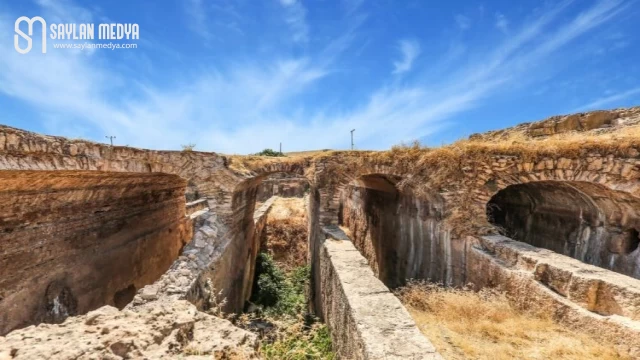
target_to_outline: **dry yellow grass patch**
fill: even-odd
[[[398,291],[398,295],[409,311],[424,335],[428,337],[445,359],[489,359],[493,360],[522,359],[559,359],[574,360],[601,359],[610,360],[632,358],[618,352],[613,344],[605,343],[585,334],[570,330],[561,326],[542,313],[538,314],[526,313],[511,307],[505,295],[485,290],[478,292],[467,290],[444,288],[431,284],[414,282]]]
[[[263,250],[269,253],[280,267],[287,272],[306,264],[308,248],[307,241],[308,233],[306,216],[305,199],[301,198],[278,198],[274,202],[269,212],[267,220],[266,235],[263,241]]]
[[[273,203],[269,212],[269,220],[279,220],[289,218],[299,218],[303,221],[306,217],[305,198],[286,198],[278,197]]]

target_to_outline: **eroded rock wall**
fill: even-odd
[[[407,279],[430,279],[434,281],[451,283],[452,269],[450,240],[447,233],[443,231],[440,223],[442,216],[442,200],[435,195],[428,199],[415,197],[409,189],[400,191],[384,177],[370,176],[349,185],[343,193],[340,216],[342,224],[349,229],[355,245],[367,259],[375,274],[388,286],[393,288],[404,284]]]
[[[488,217],[511,238],[566,255],[590,264],[602,267],[640,279],[640,238],[638,232],[640,228],[640,199],[624,192],[611,190],[602,185],[580,182],[541,181],[536,183],[513,185],[495,195],[487,206]]]
[[[76,171],[0,171],[0,335],[14,329],[41,322],[60,323],[68,316],[85,313],[106,304],[122,308],[133,298],[137,290],[159,278],[178,256],[185,243],[191,240],[191,223],[185,216],[184,194],[186,182],[178,176],[162,174],[135,174]]]
[[[273,200],[268,200],[255,211],[256,190],[260,180],[254,180],[241,185],[234,194],[233,200],[235,209],[230,231],[219,242],[217,236],[207,235],[207,231],[201,233],[202,241],[208,243],[213,241],[216,253],[207,267],[203,268],[187,297],[201,309],[205,310],[216,304],[223,304],[222,309],[226,312],[241,312],[246,302],[251,295],[256,260],[267,219],[267,215]],[[196,235],[196,242],[199,242],[198,237],[201,230]]]

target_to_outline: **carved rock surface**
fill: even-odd
[[[190,219],[186,218],[184,194],[186,182],[178,176],[165,174],[100,172],[94,171],[0,171],[0,334],[32,324],[62,322],[66,317],[81,314],[107,304],[123,308],[134,296],[137,290],[157,280],[171,265],[186,242],[190,241],[192,228]]]

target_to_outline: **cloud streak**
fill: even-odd
[[[575,112],[599,109],[607,105],[623,100],[627,99],[634,95],[640,94],[640,87],[636,87],[622,92],[607,96],[597,99],[574,110]]]
[[[462,30],[466,30],[470,28],[471,24],[471,20],[466,16],[459,14],[455,16],[455,20],[458,27]]]
[[[207,9],[204,0],[185,0],[184,3],[186,13],[188,17],[187,22],[188,26],[192,31],[200,36],[204,39],[209,40],[212,36],[212,35],[209,29],[207,21]]]
[[[415,40],[404,39],[399,41],[398,46],[402,56],[400,60],[393,62],[394,69],[392,74],[402,74],[411,70],[414,62],[420,53],[420,44]]]
[[[279,0],[280,3],[284,10],[284,19],[290,28],[292,41],[296,43],[306,43],[309,39],[309,27],[306,20],[306,16],[307,12],[306,8],[302,5],[301,0]]]

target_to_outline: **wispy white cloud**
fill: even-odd
[[[179,149],[179,144],[196,143],[197,149],[233,153],[255,152],[283,141],[285,150],[346,147],[349,143],[349,130],[356,128],[356,143],[359,148],[385,148],[395,143],[430,134],[445,126],[451,117],[481,104],[485,98],[501,91],[509,91],[511,85],[536,81],[531,69],[543,66],[553,67],[555,56],[573,40],[612,19],[625,8],[622,1],[598,2],[577,15],[569,14],[559,27],[554,26],[570,2],[557,4],[521,26],[510,28],[510,36],[493,45],[488,52],[469,53],[469,61],[450,68],[446,75],[425,79],[414,72],[400,83],[397,77],[391,76],[380,86],[371,90],[360,103],[335,107],[310,106],[300,99],[329,76],[335,76],[333,69],[356,41],[353,29],[312,55],[293,56],[285,54],[275,57],[235,62],[222,70],[210,67],[193,70],[178,69],[173,76],[181,81],[159,87],[140,79],[128,79],[103,63],[100,53],[71,53],[53,50],[45,56],[34,54],[24,56],[12,51],[0,52],[0,93],[27,103],[55,123],[55,132],[61,135],[78,136],[68,132],[80,127],[96,129],[101,142],[103,134],[116,135],[119,142],[141,147]],[[394,63],[394,74],[404,74],[422,64],[418,40],[405,40],[398,43],[402,58]],[[640,93],[640,89],[632,89],[622,93],[608,96],[587,105],[597,107]],[[0,28],[12,28],[15,17],[0,13]],[[3,35],[0,39],[0,49],[12,48],[11,38]],[[285,10],[300,3],[289,0],[282,4]]]
[[[306,43],[309,39],[309,26],[306,19],[307,11],[300,0],[279,0],[280,3],[284,10],[284,19],[290,28],[292,40],[297,43]]]
[[[409,39],[399,40],[398,47],[402,56],[400,60],[393,62],[394,67],[393,74],[401,74],[411,70],[414,62],[420,53],[420,45],[417,40]]]
[[[186,0],[182,3],[184,4],[185,11],[188,17],[187,22],[189,29],[205,39],[210,39],[212,35],[209,29],[208,24],[208,20],[206,2],[203,0]]]
[[[597,99],[574,110],[574,112],[590,110],[599,109],[607,105],[623,100],[630,98],[632,96],[640,94],[640,87],[636,87],[625,91],[608,95]]]
[[[455,20],[457,25],[461,30],[465,30],[469,28],[470,28],[471,24],[471,19],[470,21],[469,17],[459,14],[455,16]]]
[[[505,15],[501,13],[496,13],[495,18],[495,27],[504,33],[508,33],[509,22]]]
[[[362,6],[364,2],[364,0],[342,0],[342,4],[347,14],[348,15],[352,14]]]

